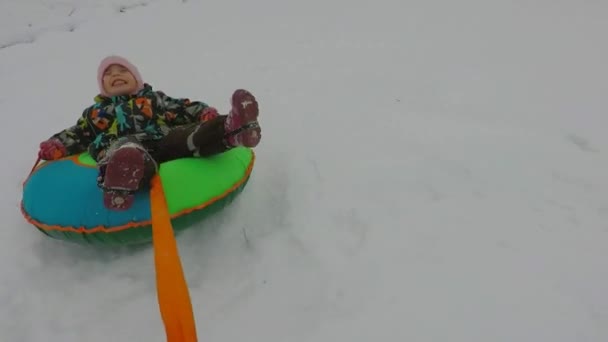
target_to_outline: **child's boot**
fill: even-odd
[[[256,147],[261,138],[261,130],[257,120],[259,113],[258,103],[253,95],[245,89],[238,89],[233,93],[231,101],[232,108],[226,119],[224,126],[227,142],[232,146],[237,146]]]
[[[132,143],[128,143],[121,146],[111,153],[105,166],[102,185],[104,205],[109,209],[116,210],[128,210],[132,205],[135,198],[134,194],[139,188],[145,173],[146,161],[146,153],[139,145]]]

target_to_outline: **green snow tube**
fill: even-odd
[[[112,211],[104,207],[101,192],[96,183],[97,172],[95,161],[86,153],[40,164],[24,183],[23,196],[21,209],[25,219],[49,237],[80,243],[102,245],[131,245],[152,242],[150,198],[150,188],[141,189],[137,194],[134,205],[126,211]],[[223,208],[228,204],[242,191],[250,177],[256,156],[251,148],[239,147],[217,155],[203,158],[186,158],[170,161],[160,165],[159,174],[164,190],[174,230],[177,233]]]

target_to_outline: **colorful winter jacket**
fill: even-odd
[[[133,135],[139,140],[158,140],[165,136],[172,127],[200,121],[202,112],[205,108],[210,107],[205,103],[192,101],[183,98],[177,99],[168,96],[161,91],[154,91],[149,84],[145,84],[144,88],[135,95],[130,95],[107,97],[100,95],[95,96],[95,104],[85,109],[75,125],[51,136],[60,140],[66,148],[68,155],[80,153],[87,150],[96,161],[99,153],[105,149],[120,136]]]

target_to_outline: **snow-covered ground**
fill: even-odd
[[[264,136],[251,182],[231,208],[177,237],[183,264],[190,287],[200,341],[502,341],[608,341],[608,134],[608,43],[608,3],[601,1],[492,1],[312,0],[293,2],[274,0],[40,1],[12,0],[0,4],[0,112],[4,123],[0,141],[3,153],[0,246],[0,341],[165,341],[157,303],[152,249],[112,250],[79,246],[48,239],[25,222],[20,214],[21,184],[35,161],[38,143],[62,128],[72,125],[97,92],[95,77],[98,60],[111,53],[122,54],[137,64],[147,82],[171,95],[203,100],[226,112],[231,91],[244,86],[259,97]]]

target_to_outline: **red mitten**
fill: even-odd
[[[201,122],[205,122],[213,119],[219,116],[219,114],[216,108],[212,107],[206,107],[202,112],[199,117],[199,121]]]
[[[67,152],[65,146],[59,140],[55,139],[50,139],[45,141],[40,144],[39,157],[44,160],[54,160],[59,159],[65,156]]]

